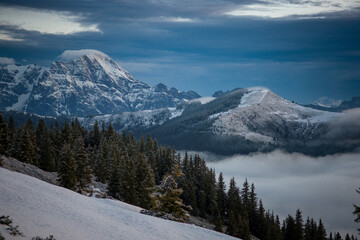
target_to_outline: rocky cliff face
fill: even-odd
[[[86,54],[67,62],[61,60],[53,62],[50,68],[47,68],[35,65],[21,66],[15,65],[0,67],[0,109],[21,111],[48,116],[70,115],[81,116],[116,113],[126,111],[149,110],[167,107],[173,107],[182,102],[200,97],[194,91],[186,92],[180,92],[174,88],[169,89],[163,84],[152,87],[135,79],[125,70],[109,57],[105,54],[97,51],[92,51]]]

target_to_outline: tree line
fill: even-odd
[[[44,120],[40,119],[35,127],[30,119],[21,127],[16,128],[11,116],[7,122],[0,113],[0,153],[17,159],[23,162],[35,165],[44,170],[58,173],[58,181],[61,186],[78,192],[91,191],[89,185],[93,178],[100,182],[107,184],[108,195],[116,199],[133,204],[157,213],[170,214],[179,220],[186,220],[190,215],[203,217],[215,225],[215,230],[247,240],[253,235],[262,240],[309,240],[342,239],[339,233],[330,233],[328,237],[321,218],[317,223],[314,219],[307,218],[305,224],[300,210],[296,211],[295,217],[290,215],[281,223],[279,217],[270,210],[266,210],[261,199],[257,197],[254,184],[245,180],[240,188],[233,177],[227,189],[222,172],[216,175],[215,170],[207,167],[205,161],[197,153],[193,156],[186,153],[182,156],[173,148],[161,146],[149,135],[136,140],[132,133],[117,133],[111,124],[107,126],[103,123],[96,122],[90,131],[81,126],[77,118],[70,123],[66,122],[61,126],[56,122],[48,127]],[[347,235],[344,240],[354,240],[358,238]]]

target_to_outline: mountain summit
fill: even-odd
[[[58,59],[52,63],[50,68],[33,65],[22,66],[16,65],[11,65],[0,67],[0,110],[15,110],[49,116],[70,115],[82,116],[115,113],[126,111],[148,110],[166,107],[173,107],[182,102],[200,97],[197,93],[190,91],[185,93],[173,88],[168,89],[163,83],[153,87],[137,80],[128,72],[122,68],[119,64],[104,53],[94,50],[83,50],[73,51],[67,50]]]

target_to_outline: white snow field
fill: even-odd
[[[0,225],[0,230],[6,239],[30,239],[36,236],[45,237],[52,235],[58,240],[80,240],[84,239],[89,240],[104,240],[108,239],[125,240],[132,239],[153,240],[207,239],[238,239],[227,235],[195,226],[166,220],[145,215],[139,213],[140,208],[118,201],[113,200],[92,198],[81,195],[67,189],[52,185],[32,177],[0,168],[0,215],[9,215],[13,222],[13,226],[19,225],[19,230],[27,237],[12,236],[7,233],[4,225]]]

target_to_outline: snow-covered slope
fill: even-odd
[[[109,114],[92,116],[82,117],[78,118],[79,122],[85,127],[90,128],[94,125],[97,120],[98,124],[103,122],[107,125],[111,123],[114,128],[118,131],[127,130],[132,130],[141,128],[145,129],[160,125],[169,120],[181,115],[184,109],[182,108],[164,108],[152,110],[144,110],[133,112],[124,112],[117,114]]]
[[[172,239],[176,240],[191,239],[237,239],[224,234],[191,225],[174,222],[145,215],[139,213],[140,208],[118,201],[113,200],[92,198],[84,196],[63,188],[46,183],[34,178],[25,175],[0,168],[0,215],[9,215],[13,222],[13,226],[18,225],[21,232],[29,239],[36,236],[46,237],[53,234],[57,240],[76,239],[86,239],[91,240],[106,239],[128,239],[141,240],[145,239],[164,240]],[[0,225],[2,232],[6,239],[25,239],[21,237],[14,237],[7,234],[3,225]]]
[[[315,133],[317,128],[322,124],[334,118],[342,116],[342,113],[336,113],[317,110],[301,106],[280,97],[268,89],[260,87],[248,88],[237,107],[224,112],[214,114],[208,117],[214,121],[212,130],[216,133],[221,134],[239,135],[244,137],[249,140],[257,142],[273,142],[277,139],[288,136],[297,137],[300,139],[307,139],[312,138]]]
[[[152,87],[135,79],[115,61],[105,54],[96,50],[72,51],[67,50],[58,61],[53,62],[50,68],[33,65],[24,66],[12,65],[0,67],[0,110],[14,110],[34,113],[45,116],[71,115],[82,116],[100,114],[117,113],[125,111],[147,110],[168,107],[173,107],[182,102],[201,97],[193,91],[181,92],[174,88],[169,89],[163,84]]]

